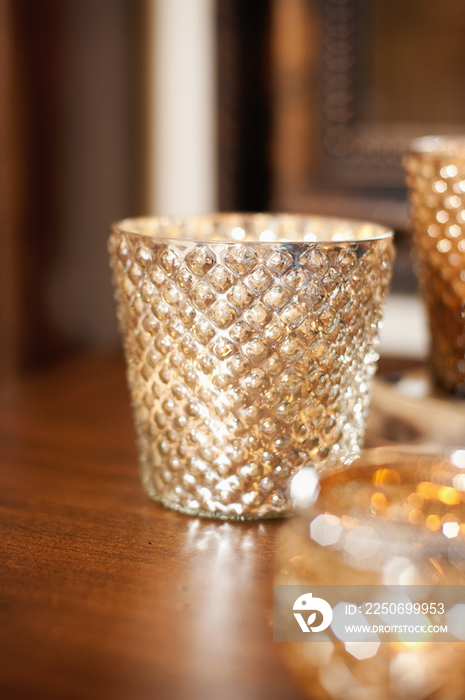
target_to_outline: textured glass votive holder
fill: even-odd
[[[309,460],[326,471],[361,447],[371,384],[377,358],[378,329],[393,259],[392,232],[375,224],[334,219],[278,215],[220,214],[180,219],[163,217],[126,220],[114,225],[109,244],[119,322],[123,337],[144,487],[152,498],[164,505],[189,514],[232,519],[253,519],[283,516],[290,513],[289,480]]]
[[[438,386],[465,398],[465,135],[456,137],[436,136],[424,137],[413,141],[404,162],[409,190],[414,231],[414,244],[417,261],[417,270],[421,292],[428,311],[431,343],[430,358],[433,377]]]

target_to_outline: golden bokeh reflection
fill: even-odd
[[[416,454],[411,448],[366,450],[350,467],[322,479],[317,501],[284,527],[278,551],[275,583],[283,585],[383,585],[387,586],[446,585],[465,585],[465,494],[462,462],[458,466],[448,455]],[[410,642],[397,635],[393,641],[345,642],[329,633],[324,642],[299,643],[291,642],[280,645],[287,665],[309,697],[323,700],[404,700],[408,698],[444,700],[463,697],[465,678],[463,667],[465,633],[458,620],[465,619],[465,605],[455,605],[447,621],[457,642]]]

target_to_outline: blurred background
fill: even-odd
[[[408,214],[401,161],[409,140],[423,134],[463,132],[465,120],[465,4],[447,0],[213,0],[0,0],[0,380],[6,381],[75,352],[115,348],[119,345],[106,251],[110,222],[128,216],[157,213],[197,213],[215,210],[260,210],[322,213],[377,220],[395,227],[398,255],[383,337],[383,353],[422,358],[428,342],[409,252]]]

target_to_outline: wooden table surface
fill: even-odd
[[[283,522],[231,523],[196,519],[169,511],[151,502],[141,489],[123,363],[118,357],[98,356],[75,359],[25,381],[18,389],[2,392],[0,407],[0,700],[211,700],[302,700],[280,663],[278,644],[272,643],[271,614],[274,546]]]

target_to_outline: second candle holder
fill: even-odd
[[[420,288],[427,308],[431,340],[430,361],[433,378],[438,386],[461,397],[465,397],[465,167],[465,136],[429,136],[413,140],[404,161],[409,189],[414,231],[414,242]]]

